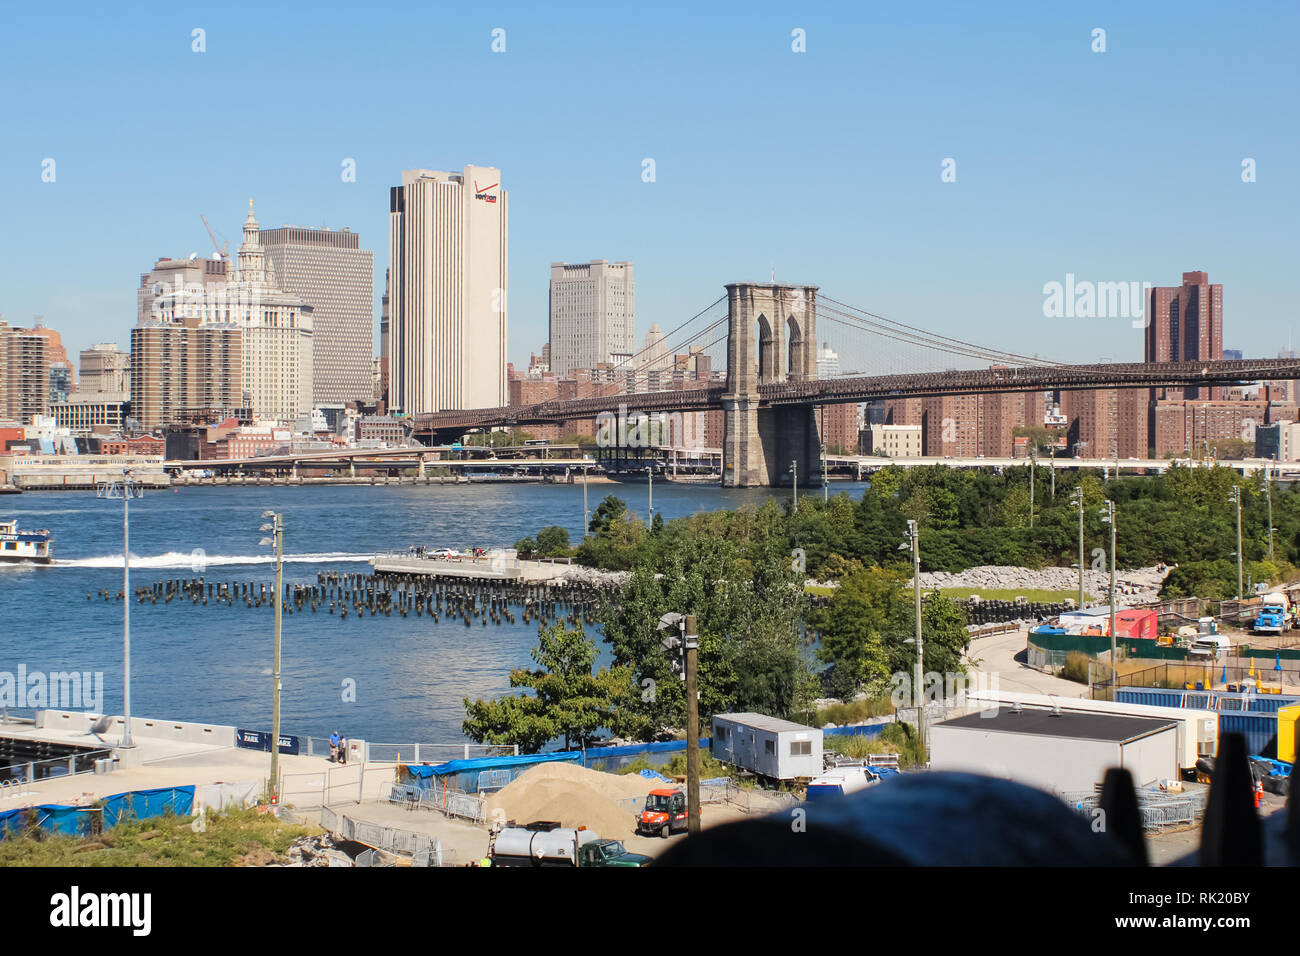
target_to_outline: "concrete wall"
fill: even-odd
[[[149,718],[133,717],[131,727],[132,737],[148,737],[225,747],[235,747],[235,727],[229,726],[189,722],[166,721]],[[45,710],[36,712],[36,726],[41,729],[55,729],[78,733],[87,733],[100,715],[75,712]],[[120,715],[114,717],[104,736],[120,737],[124,729],[125,719]]]
[[[986,731],[975,728],[940,725],[930,729],[931,769],[972,772],[1011,780],[1053,792],[1089,791],[1102,782],[1106,769],[1123,766],[1130,770],[1139,786],[1151,780],[1177,776],[1177,733],[1173,726],[1122,750],[1117,742]]]

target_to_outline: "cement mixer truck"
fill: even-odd
[[[620,841],[600,838],[595,832],[584,828],[565,828],[543,823],[521,827],[508,826],[496,831],[488,851],[493,866],[518,867],[639,867],[650,864],[651,857],[628,852]]]
[[[1264,595],[1253,625],[1253,631],[1258,634],[1280,634],[1290,629],[1289,603],[1286,594],[1280,591],[1275,591]]]

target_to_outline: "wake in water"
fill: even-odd
[[[147,556],[131,555],[131,569],[184,569],[201,574],[207,569],[215,567],[274,564],[275,555],[208,555],[201,552],[190,553],[170,552],[161,555]],[[369,562],[373,555],[336,552],[323,553],[287,554],[283,556],[284,563],[336,563]],[[69,568],[123,568],[123,560],[120,553],[76,559],[62,560],[56,559],[51,566]]]

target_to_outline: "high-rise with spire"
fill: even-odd
[[[242,367],[243,390],[246,402],[257,418],[291,422],[312,409],[314,381],[313,338],[314,327],[312,309],[302,299],[279,288],[273,267],[260,240],[260,230],[251,198],[228,297],[233,300],[232,319],[242,332]]]

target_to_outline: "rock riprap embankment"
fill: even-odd
[[[922,589],[959,589],[974,594],[990,591],[1043,590],[1074,592],[1078,586],[1078,571],[1073,568],[1052,567],[1039,569],[1002,566],[981,566],[958,572],[923,572],[920,576]],[[1173,569],[1169,565],[1116,571],[1116,590],[1120,602],[1130,604],[1150,603],[1159,600],[1159,591],[1164,578]],[[1094,600],[1104,602],[1109,583],[1109,571],[1086,570],[1084,574],[1084,589]]]

